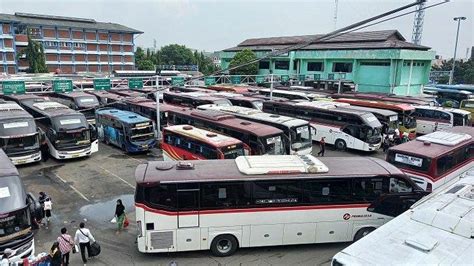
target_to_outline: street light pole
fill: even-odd
[[[453,20],[458,22],[457,29],[455,44],[454,54],[453,59],[452,69],[450,73],[449,82],[450,86],[452,84],[454,75],[455,65],[457,49],[459,33],[460,28],[460,24],[462,20],[466,20],[466,17],[457,17],[453,18]]]
[[[160,92],[159,80],[161,80],[161,76],[156,76],[156,96],[156,116],[157,124],[156,122],[157,130],[157,137],[158,141],[161,141],[161,137],[160,122],[160,113],[159,90]]]

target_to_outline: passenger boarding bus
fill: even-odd
[[[127,111],[120,110],[112,108],[103,108],[96,111],[96,116],[98,135],[99,139],[107,144],[111,144],[120,148],[125,151],[130,153],[147,151],[156,145],[155,132],[154,123],[149,119],[134,113]]]
[[[41,161],[40,142],[40,138],[43,136],[39,132],[34,119],[32,115],[27,112],[17,103],[0,99],[0,150],[2,148],[15,165],[26,164]]]
[[[14,252],[13,256],[8,258],[11,266],[15,263],[20,262],[25,258],[35,254],[34,234],[32,221],[36,218],[41,218],[37,215],[42,213],[41,206],[37,203],[35,199],[31,194],[27,194],[24,187],[17,170],[5,153],[0,148],[0,254],[3,254],[6,248],[12,249]]]
[[[302,92],[273,89],[272,96],[286,98],[290,100],[300,100],[311,101],[310,97],[308,97],[306,93]],[[270,95],[271,90],[269,89],[260,89],[259,88],[258,93],[259,94],[269,97]]]
[[[315,129],[315,134],[312,135],[313,140],[320,141],[323,136],[325,139],[325,143],[333,145],[339,150],[352,149],[364,151],[375,151],[380,148],[382,141],[381,133],[382,129],[382,125],[372,113],[368,112],[344,109],[345,104],[340,107],[330,102],[287,102],[269,101],[264,103],[263,110],[265,112],[299,118],[309,121],[310,125]]]
[[[192,110],[183,108],[179,110],[169,110],[167,119],[169,125],[191,125],[200,128],[213,131],[239,139],[250,147],[252,155],[281,155],[286,154],[283,140],[284,136],[283,131],[277,128],[263,124],[254,122],[250,122],[222,112],[210,110]]]
[[[95,110],[100,104],[97,98],[93,95],[87,93],[81,92],[71,92],[67,93],[54,93],[46,95],[51,99],[64,105],[74,110],[76,110],[84,114],[86,118],[89,123],[94,124],[95,122],[94,118]]]
[[[417,122],[417,134],[425,134],[434,132],[440,130],[451,128],[454,126],[471,126],[471,112],[459,109],[439,107],[425,106],[415,106],[415,111],[412,116],[415,117]]]
[[[56,102],[41,99],[39,100],[25,102],[23,107],[35,118],[37,124],[45,134],[47,144],[51,156],[57,159],[67,159],[88,156],[98,151],[98,141],[96,137],[96,129],[90,125],[83,114],[71,109],[64,105]]]
[[[209,104],[214,104],[230,106],[232,105],[230,101],[224,98],[216,97],[211,95],[207,93],[197,92],[182,93],[176,92],[164,92],[163,97],[163,102],[173,105],[195,108],[200,105]]]
[[[158,161],[139,165],[135,171],[136,181],[135,203],[138,232],[137,242],[139,251],[146,253],[162,253],[210,249],[215,256],[229,256],[239,248],[319,243],[344,242],[357,240],[392,218],[390,215],[381,215],[366,211],[369,205],[384,195],[401,196],[407,193],[418,193],[419,188],[397,168],[379,159],[364,157],[321,157],[319,160],[310,155],[288,155],[284,156],[241,156],[233,160],[208,160],[179,162],[175,164]],[[391,206],[396,207],[397,201]]]
[[[332,266],[367,265],[470,265],[474,260],[474,242],[473,238],[474,204],[473,198],[474,180],[474,167],[472,163],[469,169],[456,175],[453,180],[414,204],[410,209],[382,226],[369,235],[337,253],[332,260]],[[378,206],[374,206],[374,211],[384,213],[391,212],[390,208],[384,208],[384,201],[381,201]],[[388,197],[385,201],[391,201]]]
[[[417,125],[415,117],[413,117],[413,113],[416,109],[411,105],[400,103],[395,103],[380,101],[364,100],[350,99],[342,98],[334,101],[341,102],[348,103],[352,106],[358,106],[374,108],[389,110],[397,112],[398,116],[398,127],[400,132],[408,134],[409,139],[413,139],[416,137],[416,133]]]
[[[474,127],[454,127],[443,131],[439,131],[415,138],[416,140],[401,144],[390,148],[388,152],[386,160],[399,168],[412,178],[417,185],[426,190],[431,191],[439,187],[450,180],[448,177],[465,170],[466,167],[474,161]]]
[[[398,127],[398,116],[396,112],[388,110],[383,109],[373,108],[358,106],[347,106],[346,109],[350,109],[360,111],[369,112],[371,113],[379,120],[383,127],[382,132],[382,134],[387,135],[393,135]]]
[[[166,127],[163,130],[162,140],[160,144],[163,154],[163,159],[166,161],[189,160],[227,159],[234,159],[239,156],[250,154],[250,147],[238,139],[188,125],[178,125]]]
[[[215,110],[234,115],[242,119],[264,124],[278,128],[283,131],[285,136],[283,140],[287,154],[296,154],[300,155],[311,154],[312,150],[312,129],[309,123],[305,120],[295,118],[291,117],[266,113],[255,109],[236,106],[203,105],[198,107],[198,109],[209,110]]]

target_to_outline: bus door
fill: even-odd
[[[177,242],[176,241],[178,251],[195,250],[200,249],[201,230],[199,227],[199,210],[200,206],[199,202],[200,190],[196,187],[188,186],[194,184],[183,184],[178,186],[177,192],[178,204],[178,219]]]

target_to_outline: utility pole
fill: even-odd
[[[273,74],[271,74],[271,79],[270,77],[271,82],[270,87],[270,100],[272,100],[273,94],[273,83],[274,79],[273,78]]]
[[[453,81],[454,75],[455,66],[457,49],[459,33],[460,28],[460,24],[462,20],[466,20],[466,17],[456,17],[452,19],[458,22],[457,29],[455,44],[454,54],[453,59],[452,69],[450,75],[449,81],[449,85],[451,85]]]
[[[334,30],[338,29],[337,28],[337,24],[338,8],[338,0],[335,0],[335,4],[334,15],[333,19],[334,21]]]
[[[422,36],[424,17],[424,10],[425,2],[421,2],[417,5],[414,20],[412,35],[412,42],[415,44],[420,45]]]
[[[156,76],[156,89],[157,87],[156,94],[156,118],[157,124],[156,122],[157,130],[157,135],[158,143],[161,139],[160,120],[160,104],[159,93],[160,89],[159,80],[161,80],[161,78],[160,76]]]

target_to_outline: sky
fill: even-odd
[[[334,0],[239,0],[127,0],[89,0],[85,1],[71,0],[56,1],[28,0],[0,0],[0,13],[24,12],[76,17],[91,18],[97,21],[118,23],[145,32],[135,38],[136,45],[144,47],[153,47],[156,39],[156,47],[177,43],[195,49],[209,51],[217,51],[234,46],[248,38],[329,33],[334,29]],[[459,39],[457,58],[466,58],[466,48],[470,49],[474,44],[474,0],[452,0],[445,4],[426,10],[423,30],[422,45],[429,46],[444,58],[453,58],[457,22],[453,21],[453,17],[462,16],[468,17],[461,24]],[[342,27],[414,1],[415,0],[339,0],[337,22],[337,28]],[[370,27],[364,30],[377,30],[396,29],[410,42],[412,33],[414,13]],[[427,5],[438,3],[445,0],[428,0]]]

